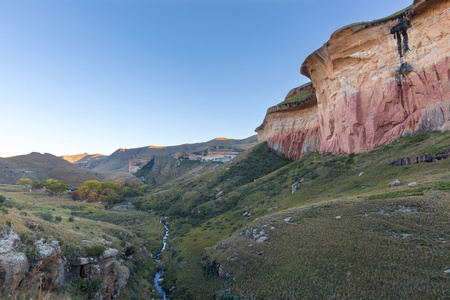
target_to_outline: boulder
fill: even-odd
[[[294,182],[296,183],[292,184],[292,194],[293,194],[300,188],[301,184],[298,182]]]
[[[16,231],[13,227],[9,227],[0,231],[0,285],[6,289],[16,289],[27,273],[29,268],[29,263],[25,254],[19,251],[22,243]]]
[[[397,179],[395,180],[394,181],[389,183],[388,186],[391,187],[399,186],[401,185],[401,181]]]

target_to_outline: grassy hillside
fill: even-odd
[[[57,157],[51,154],[29,153],[31,154],[0,159],[0,183],[7,184],[14,184],[21,178],[28,178],[32,180],[45,180],[50,178],[60,180],[70,186],[74,185],[78,185],[83,182],[89,180],[108,180],[112,181],[116,180],[123,180],[131,178],[133,177],[128,174],[106,174],[92,171],[73,164],[59,157]]]
[[[0,194],[8,198],[0,211],[0,227],[4,228],[10,224],[18,230],[23,243],[31,250],[34,241],[40,238],[52,237],[59,240],[64,256],[68,259],[78,256],[86,255],[86,249],[93,246],[101,246],[118,249],[120,253],[125,253],[129,249],[133,249],[134,253],[131,260],[126,259],[123,264],[130,269],[130,276],[126,289],[127,290],[125,299],[140,299],[142,292],[150,296],[157,297],[158,293],[154,292],[153,277],[157,269],[156,262],[149,256],[156,253],[162,248],[162,237],[165,231],[163,226],[159,222],[159,216],[140,211],[132,210],[123,212],[117,211],[105,210],[104,205],[97,203],[76,202],[71,200],[68,195],[63,195],[50,197],[46,194],[31,193],[22,186],[6,185],[0,185]],[[125,201],[133,201],[132,198]]]
[[[355,155],[341,156],[312,153],[294,162],[277,157],[262,143],[232,163],[223,165],[215,171],[139,201],[139,206],[144,209],[154,209],[173,217],[168,250],[163,259],[167,265],[164,282],[167,287],[178,286],[174,299],[206,299],[233,294],[240,298],[280,299],[353,298],[375,299],[379,298],[440,299],[449,298],[450,277],[443,272],[450,268],[449,228],[450,188],[450,159],[404,166],[394,166],[389,164],[400,158],[444,152],[450,148],[450,132],[433,132],[400,139],[370,152]],[[388,183],[397,179],[403,183],[399,186],[388,188]],[[292,184],[301,182],[297,192],[292,193]],[[407,187],[410,182],[417,182],[417,187]]]

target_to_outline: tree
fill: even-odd
[[[94,191],[90,191],[87,197],[87,202],[93,203],[91,202],[97,202],[98,198],[98,194],[96,190],[92,190]]]
[[[47,192],[51,195],[63,193],[66,191],[67,191],[67,185],[58,180],[53,179],[49,179],[45,181],[44,181],[41,183],[45,188]]]
[[[102,183],[96,180],[89,180],[84,182],[76,189],[82,192],[86,195],[87,195],[92,191],[96,191],[97,193],[103,190],[102,185]]]
[[[32,188],[35,189],[39,189],[43,187],[42,182],[38,180],[33,180],[31,184]]]
[[[119,194],[123,186],[122,184],[113,182],[103,182],[102,185],[102,190],[108,189],[112,189],[113,190],[117,193]]]
[[[32,180],[28,178],[20,178],[16,183],[16,185],[30,185],[32,184]]]
[[[114,192],[107,195],[108,196],[103,196],[102,201],[103,202],[105,202],[111,205],[115,204],[120,202],[120,196],[116,193]]]

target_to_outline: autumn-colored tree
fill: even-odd
[[[118,183],[110,182],[100,182],[96,180],[90,180],[82,183],[77,189],[77,190],[82,192],[86,195],[87,195],[92,191],[97,191],[97,193],[99,193],[106,189],[114,190],[116,193],[120,193],[122,188],[122,185]]]
[[[94,191],[90,191],[87,197],[87,202],[93,203],[91,202],[97,202],[98,198],[98,195],[97,191],[93,190]]]
[[[72,191],[70,194],[71,199],[75,201],[77,200],[81,200],[85,199],[86,196],[85,195],[83,192],[76,190],[77,191]]]
[[[105,188],[101,193],[102,196],[105,196],[110,194],[114,192],[115,194],[115,191],[114,190],[109,188]]]
[[[67,191],[67,185],[58,180],[53,179],[49,179],[41,183],[45,188],[49,195],[59,194],[64,192]]]
[[[31,179],[27,178],[20,178],[16,183],[16,185],[31,185],[32,181]]]

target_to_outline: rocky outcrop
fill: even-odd
[[[420,0],[403,12],[388,18],[368,23],[352,24],[333,33],[329,41],[306,59],[301,68],[301,73],[310,78],[314,86],[317,103],[317,114],[315,123],[305,121],[305,116],[299,115],[294,117],[290,111],[278,115],[276,121],[269,121],[272,112],[268,111],[265,124],[290,124],[307,123],[296,127],[295,133],[303,133],[295,136],[297,151],[301,157],[305,138],[311,136],[311,130],[316,130],[314,135],[318,151],[336,154],[357,153],[373,149],[400,137],[430,130],[450,130],[450,59],[449,55],[450,41],[450,0]],[[266,140],[271,144],[270,140],[285,140],[285,130],[271,130],[270,137],[264,132],[257,131],[260,135],[260,140]],[[279,144],[273,143],[273,148],[287,156],[294,157],[298,155],[291,155],[292,149],[279,149]]]
[[[7,228],[0,231],[0,283],[3,288],[10,289],[16,289],[25,276],[28,271],[29,267],[28,259],[24,253],[20,252],[20,248],[22,247],[22,243],[17,233],[17,231],[11,228]]]
[[[268,109],[263,124],[256,129],[259,141],[267,141],[268,145],[278,153],[283,155],[292,159],[296,159],[309,152],[318,151],[320,145],[317,100],[313,86],[310,83],[305,85],[291,90],[286,97],[284,102]],[[302,100],[291,102],[296,96],[304,93],[309,91],[309,96]]]
[[[449,158],[450,156],[450,152],[446,152],[448,153],[435,154],[431,155],[426,155],[414,156],[405,158],[401,158],[394,161],[389,164],[395,166],[408,165],[422,163],[429,163],[438,161]]]
[[[58,241],[41,239],[35,242],[32,247],[28,251],[28,258],[25,252],[25,247],[22,243],[15,229],[11,227],[8,227],[0,231],[0,282],[5,289],[20,289],[24,291],[31,290],[40,290],[49,291],[62,286],[66,283],[80,278],[86,281],[90,281],[100,278],[103,283],[99,291],[95,292],[93,298],[98,299],[122,299],[129,274],[129,270],[118,262],[116,258],[119,250],[113,249],[106,249],[103,255],[97,258],[91,257],[78,257],[72,261],[68,261],[63,255]]]
[[[130,157],[128,158],[129,162],[129,172],[130,174],[134,174],[138,172],[143,167],[153,159],[153,157],[147,157],[143,156],[145,157]]]

